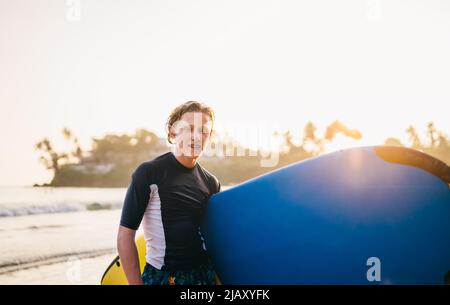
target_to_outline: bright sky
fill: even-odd
[[[381,144],[388,135],[404,139],[406,127],[414,123],[422,133],[427,122],[434,121],[438,128],[449,134],[450,68],[450,1],[361,1],[209,0],[197,1],[143,0],[139,1],[85,0],[0,0],[0,136],[2,140],[0,156],[0,185],[27,185],[37,182],[48,182],[50,175],[38,161],[38,154],[33,149],[35,142],[46,136],[62,146],[61,128],[69,127],[88,148],[90,138],[110,132],[131,132],[137,128],[146,128],[162,134],[167,115],[174,106],[189,100],[197,100],[215,107],[219,126],[232,126],[256,123],[282,130],[292,129],[301,132],[307,121],[312,120],[321,131],[336,118],[364,133],[361,142],[347,142],[342,137],[336,145]]]

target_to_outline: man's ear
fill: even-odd
[[[175,135],[173,131],[172,127],[169,126],[167,129],[168,134],[167,139],[168,137],[168,141],[170,144],[174,144]]]

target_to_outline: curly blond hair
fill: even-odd
[[[195,101],[189,101],[184,103],[173,109],[168,118],[166,123],[167,139],[169,143],[173,144],[172,139],[170,132],[170,127],[172,127],[175,122],[179,121],[184,114],[190,112],[200,112],[209,116],[213,125],[215,118],[214,110],[210,107],[202,103]],[[211,131],[212,134],[212,128]]]

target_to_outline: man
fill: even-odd
[[[175,145],[175,152],[169,152],[141,164],[134,170],[126,195],[121,217],[117,241],[118,252],[129,284],[154,284],[158,285],[171,284],[215,284],[215,274],[209,261],[199,228],[201,218],[211,195],[220,191],[221,186],[217,178],[196,162],[206,147],[213,131],[214,113],[210,107],[192,100],[174,109],[170,115],[167,123],[168,141]],[[137,248],[135,244],[135,234],[142,221],[147,252],[145,269],[141,277]]]

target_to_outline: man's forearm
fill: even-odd
[[[127,239],[118,239],[118,250],[123,269],[127,278],[129,285],[139,285],[143,284],[140,271],[139,258],[137,249],[134,240],[126,238]]]

